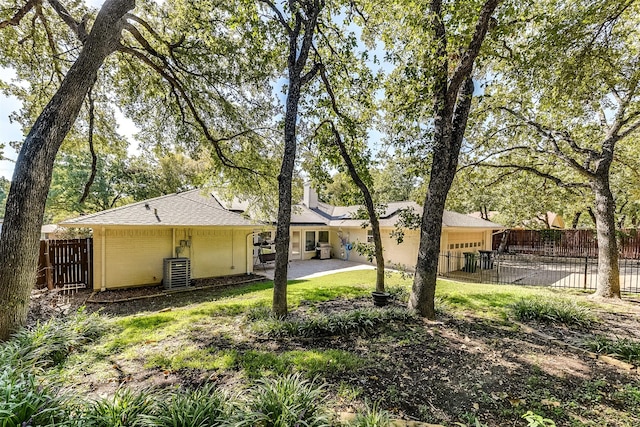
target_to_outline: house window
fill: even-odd
[[[450,244],[449,247],[449,249],[454,249],[454,244]]]
[[[315,231],[306,231],[305,234],[305,251],[314,251],[315,249],[316,244],[315,239]]]
[[[460,248],[460,244],[456,243],[455,246],[456,249]]]
[[[329,243],[329,232],[327,231],[319,231],[318,234],[318,242],[323,243]]]
[[[373,231],[369,229],[368,231],[367,229],[367,243],[373,243],[374,241],[373,235]]]

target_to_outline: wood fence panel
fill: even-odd
[[[582,229],[578,230],[526,230],[516,229],[509,232],[506,250],[511,252],[542,255],[548,255],[566,257],[598,257],[597,239],[595,230]],[[635,229],[619,231],[619,253],[621,259],[640,259],[640,235]],[[494,250],[498,250],[502,237],[502,233],[498,233],[493,236],[492,246]]]
[[[86,239],[49,240],[48,244],[54,287],[79,286],[83,285],[89,288],[93,287],[93,268],[92,263],[93,239],[90,238]],[[40,241],[40,252],[37,281],[36,285],[40,287],[46,286],[46,255],[47,241]]]

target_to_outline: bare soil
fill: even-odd
[[[356,401],[378,402],[398,418],[450,425],[474,425],[476,419],[486,426],[526,426],[521,414],[529,410],[554,420],[558,426],[640,426],[640,380],[637,374],[590,357],[582,352],[552,345],[537,336],[524,333],[515,323],[475,317],[472,313],[447,312],[436,322],[418,320],[408,323],[391,323],[370,336],[353,335],[308,339],[274,339],[253,336],[245,320],[238,318],[238,327],[230,337],[228,331],[203,331],[196,339],[201,348],[245,352],[250,350],[267,351],[279,354],[292,350],[314,350],[337,349],[346,351],[368,360],[362,368],[346,372],[327,372],[322,378],[328,385],[331,396],[337,399],[335,411],[352,411],[353,398],[342,398],[344,387],[354,390]],[[211,380],[226,386],[233,386],[244,381],[240,372],[234,369],[209,371],[194,369],[171,371],[144,368],[141,364],[131,363],[113,366],[119,372],[117,381],[140,387],[183,384],[198,385]],[[601,320],[591,329],[579,329],[531,323],[534,328],[578,346],[584,345],[584,339],[598,334],[640,339],[639,308],[637,302],[621,302],[620,311],[596,313]],[[87,302],[90,292],[79,292],[67,300],[64,310],[68,311],[86,303],[88,311],[102,310],[117,316],[174,307],[214,299],[221,293],[220,287],[210,287],[179,294],[162,294],[158,297],[108,304]],[[372,305],[371,300],[362,298],[303,304],[295,315],[302,318],[309,312],[338,313]],[[33,305],[46,307],[33,310],[32,322],[51,313],[46,304],[51,298],[35,296]],[[141,295],[119,291],[102,297],[118,300]],[[106,391],[99,379],[87,378],[94,391]]]

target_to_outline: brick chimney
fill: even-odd
[[[304,184],[304,188],[303,203],[306,207],[310,209],[314,209],[318,207],[318,197],[316,191],[312,188],[310,183],[308,182]]]

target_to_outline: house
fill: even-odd
[[[183,257],[191,258],[191,278],[201,278],[248,273],[252,271],[254,259],[252,255],[254,231],[258,225],[238,214],[224,209],[214,197],[198,189],[160,197],[64,221],[59,224],[65,227],[83,227],[93,229],[93,265],[94,289],[99,290],[158,284],[163,280],[164,258]]]
[[[229,202],[200,190],[168,195],[64,221],[60,226],[89,228],[93,229],[93,277],[94,289],[99,290],[158,284],[163,280],[165,258],[185,257],[190,259],[191,278],[202,278],[251,273],[258,257],[258,251],[273,242],[276,233],[272,224],[261,224],[242,215],[248,205],[235,199]],[[302,203],[294,206],[291,221],[289,256],[290,260],[307,260],[318,256],[318,247],[324,246],[326,256],[361,262],[369,261],[353,249],[353,243],[372,241],[371,230],[362,219],[354,219],[359,206],[333,206],[319,201],[315,191],[307,185]],[[454,212],[444,212],[440,253],[459,254],[491,249],[491,232],[504,227],[491,222]],[[416,263],[420,230],[405,230],[404,243],[398,244],[390,235],[403,209],[412,209],[418,214],[422,208],[413,202],[388,203],[386,210],[380,217],[385,260],[390,264],[400,264],[412,268]]]
[[[303,201],[293,207],[291,221],[289,259],[294,260],[306,260],[316,257],[318,245],[327,244],[331,246],[331,257],[361,262],[368,262],[366,257],[349,248],[356,242],[372,242],[372,232],[369,226],[362,226],[369,221],[365,219],[354,219],[361,206],[333,206],[319,201],[317,194],[309,185],[305,185]],[[463,259],[463,252],[475,252],[481,250],[491,250],[493,232],[505,228],[495,223],[467,215],[445,210],[443,218],[443,227],[439,251],[443,254],[450,253]],[[413,268],[417,260],[420,230],[404,230],[404,241],[400,245],[390,235],[399,219],[402,210],[411,209],[418,214],[422,212],[422,207],[412,201],[387,203],[386,211],[380,215],[380,225],[383,243],[385,262],[392,264],[397,264]],[[222,206],[237,212],[242,211],[242,207],[236,199],[228,202],[218,199]],[[260,237],[266,241],[275,239],[275,231],[267,231]]]

